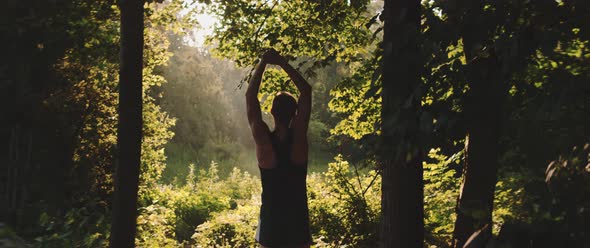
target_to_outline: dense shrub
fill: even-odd
[[[442,154],[439,149],[432,149],[428,154],[428,160],[423,162],[425,183],[424,188],[424,216],[426,235],[426,242],[437,247],[444,247],[451,241],[455,218],[456,218],[455,211],[456,202],[458,197],[460,181],[456,174],[455,170],[451,169],[448,164],[458,162],[458,157],[460,153],[450,158]]]
[[[244,205],[240,205],[235,209],[222,212],[215,215],[212,220],[206,222],[198,226],[192,238],[193,238],[198,247],[221,247],[225,248],[242,247],[256,247],[255,239],[254,239],[258,221],[258,217],[260,205],[260,197],[252,197],[251,202]]]
[[[256,247],[255,235],[259,212],[261,187],[259,178],[234,167],[227,176],[220,177],[217,164],[212,162],[207,170],[195,171],[195,166],[191,165],[184,181],[181,185],[158,184],[144,191],[140,198],[136,246],[143,247]],[[381,179],[377,171],[365,168],[359,169],[338,156],[328,166],[327,171],[310,173],[307,179],[311,229],[314,247],[376,247],[378,239],[378,226],[380,213]],[[460,180],[451,163],[460,163],[462,153],[449,157],[441,154],[440,149],[432,149],[424,163],[425,193],[425,220],[426,244],[430,247],[448,247],[451,240],[455,216],[455,205],[459,190]],[[69,210],[63,219],[43,215],[39,223],[47,231],[36,239],[36,244],[41,247],[104,247],[108,244],[109,216],[105,205],[96,203],[93,208],[85,207]],[[503,172],[497,184],[494,217],[496,233],[504,223],[519,222],[530,222],[525,209],[518,206],[522,203],[525,192],[521,185],[527,179]],[[548,179],[552,180],[554,192],[563,192],[560,187],[567,184],[567,175],[588,173],[583,167],[568,167],[576,158],[561,159],[553,164],[554,171]],[[568,166],[563,166],[564,161],[568,161]]]
[[[261,187],[259,178],[235,168],[225,177],[220,176],[217,164],[212,162],[207,170],[196,171],[192,164],[182,185],[159,184],[144,191],[140,198],[140,204],[136,242],[138,247],[256,247],[255,236],[259,212]],[[374,170],[357,168],[338,155],[324,173],[314,172],[309,174],[307,179],[311,229],[314,247],[376,247],[378,239],[378,226],[380,213],[381,181],[380,175]],[[452,231],[455,219],[455,204],[458,196],[460,180],[451,163],[460,163],[462,152],[450,157],[443,155],[439,149],[432,149],[424,163],[425,193],[425,218],[426,244],[430,247],[448,247],[452,237]],[[108,242],[108,211],[104,205],[97,204],[93,209],[85,207],[68,211],[65,219],[55,218],[43,214],[40,223],[48,231],[35,240],[40,247],[105,247]],[[521,206],[526,192],[522,186],[527,179],[503,172],[497,184],[494,217],[496,234],[504,223],[527,223],[532,221]],[[550,177],[554,192],[564,192],[561,185],[568,185],[567,176],[587,173],[585,168],[576,165],[584,159],[568,158],[554,162],[548,171],[553,171]],[[561,197],[559,202],[564,202],[568,199],[584,199]]]
[[[148,192],[142,197],[141,205],[148,206],[140,208],[140,215],[138,219],[138,245],[150,247],[165,247],[173,245],[192,244],[192,237],[197,226],[228,210],[234,210],[240,205],[246,205],[253,195],[260,195],[260,185],[258,180],[246,172],[234,168],[226,178],[220,178],[216,163],[212,162],[207,170],[195,171],[195,165],[189,165],[189,171],[182,186],[168,185],[159,185]]]
[[[68,210],[63,217],[59,217],[51,216],[46,213],[40,214],[39,224],[43,232],[35,238],[35,247],[57,248],[66,247],[107,247],[108,243],[110,226],[110,215],[105,202],[94,200],[90,200],[84,206]]]
[[[329,164],[327,173],[311,173],[308,177],[308,191],[311,227],[312,236],[317,247],[341,247],[345,245],[352,247],[370,247],[375,245],[377,240],[377,228],[380,204],[380,178],[374,171],[366,172],[360,172],[355,168],[351,169],[349,164],[338,155],[335,162]],[[258,218],[260,203],[260,185],[257,178],[243,176],[235,169],[226,181],[226,189],[234,194],[232,198],[243,200],[236,201],[237,207],[215,214],[212,219],[198,226],[193,237],[199,247],[252,247],[256,245],[254,239]],[[250,196],[249,200],[244,201],[244,196]]]
[[[135,242],[137,247],[151,247],[155,248],[160,247],[167,248],[176,246],[177,244],[174,238],[174,230],[171,222],[175,217],[173,210],[164,206],[160,205],[157,202],[149,206],[140,208],[140,213],[137,220],[137,228],[138,234]]]
[[[308,193],[312,236],[317,247],[340,247],[344,246],[357,247],[376,247],[378,225],[380,209],[380,178],[375,171],[359,172],[357,167],[353,167],[339,155],[334,162],[328,164],[328,171],[324,173],[313,173],[308,178]]]

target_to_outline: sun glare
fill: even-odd
[[[203,47],[206,37],[212,33],[214,25],[217,21],[216,17],[205,13],[197,14],[196,18],[200,26],[195,27],[190,34],[187,41],[189,45],[197,47]]]
[[[187,3],[185,0],[185,4],[188,4],[184,10],[180,11],[180,16],[185,15],[189,13],[191,9],[198,9],[199,14],[194,14],[198,24],[184,37],[184,41],[185,41],[187,45],[195,47],[203,47],[206,37],[212,33],[217,20],[215,16],[210,14],[205,11],[206,5],[195,1],[196,2]]]

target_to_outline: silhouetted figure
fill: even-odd
[[[260,170],[263,191],[259,222],[256,234],[256,241],[263,247],[310,247],[311,240],[306,190],[306,183],[308,152],[307,131],[311,108],[311,87],[299,73],[287,63],[286,59],[277,52],[271,49],[264,54],[251,79],[246,94],[248,119],[256,145],[256,154]],[[275,96],[271,110],[275,124],[274,130],[270,131],[269,127],[262,119],[260,103],[257,97],[263,73],[267,64],[274,64],[283,68],[300,92],[298,102],[290,93],[280,92]]]

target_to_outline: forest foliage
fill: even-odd
[[[173,0],[146,3],[143,85],[143,133],[137,247],[253,247],[260,202],[260,183],[246,119],[242,85],[260,54],[269,47],[279,50],[306,76],[313,88],[313,111],[308,135],[311,143],[308,188],[312,234],[316,247],[373,247],[377,244],[381,202],[380,166],[376,161],[381,118],[381,52],[389,47],[381,43],[381,1],[241,1],[217,0],[197,2]],[[587,238],[590,180],[590,149],[587,144],[590,124],[590,22],[586,21],[590,4],[584,1],[485,1],[478,18],[469,15],[477,6],[465,1],[422,1],[420,49],[424,65],[416,95],[420,96],[420,140],[429,146],[423,151],[425,243],[430,247],[450,247],[465,155],[466,128],[471,100],[467,75],[470,71],[463,33],[477,24],[482,43],[476,44],[479,57],[498,56],[505,96],[502,106],[498,180],[495,189],[493,216],[495,235],[512,229],[539,236],[548,234],[561,239]],[[0,11],[3,62],[0,66],[0,135],[5,153],[0,162],[16,176],[0,191],[7,200],[1,205],[0,244],[42,247],[104,247],[108,244],[115,158],[118,93],[119,12],[115,1],[74,0],[47,4],[42,1],[10,1]],[[187,40],[199,11],[205,11],[219,18],[207,47],[192,47]],[[294,90],[283,73],[272,69],[266,73],[260,96],[266,113],[276,90]],[[486,214],[473,209],[471,215]]]

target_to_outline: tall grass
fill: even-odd
[[[215,143],[211,142],[198,149],[188,145],[181,145],[171,142],[166,145],[165,151],[167,158],[167,166],[162,175],[162,182],[170,184],[184,184],[183,180],[189,171],[189,165],[194,164],[197,170],[203,169],[207,169],[211,161],[215,161],[219,168],[219,173],[222,178],[226,176],[236,167],[253,175],[259,176],[259,171],[254,147],[249,147],[236,143]],[[334,156],[331,152],[319,149],[311,145],[309,152],[308,168],[309,172],[325,172],[327,169],[327,164],[332,161]]]

